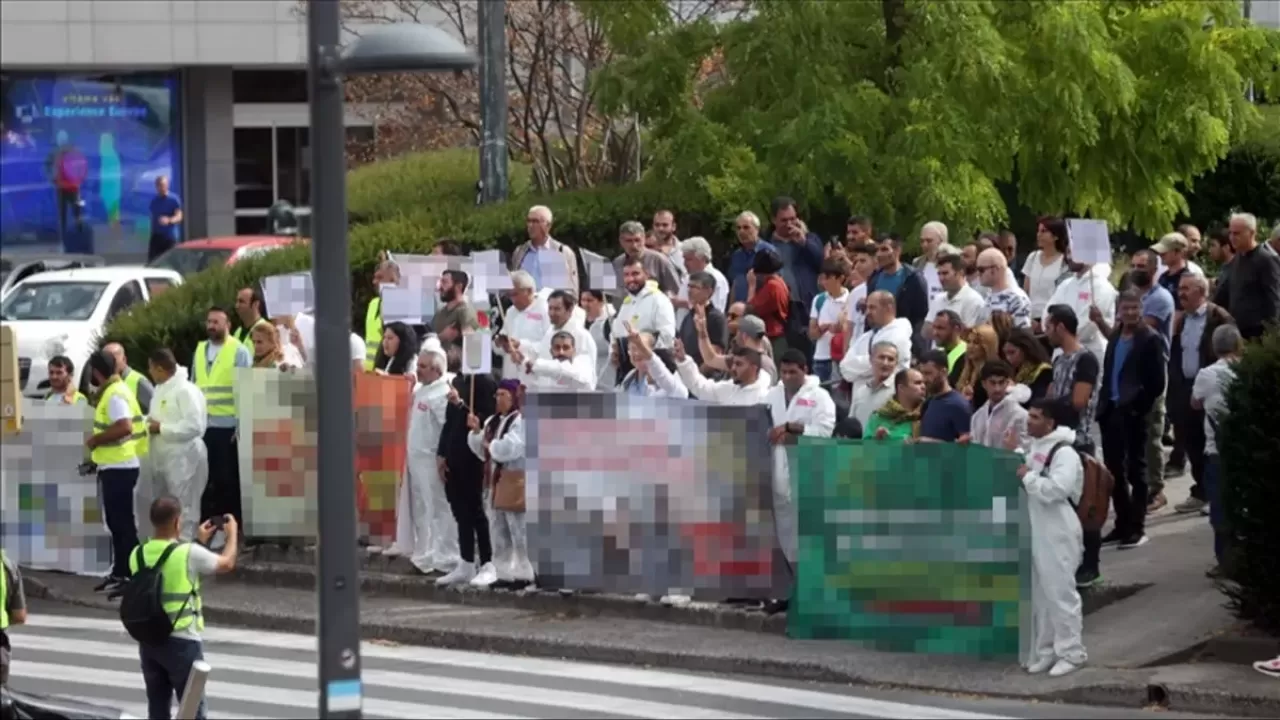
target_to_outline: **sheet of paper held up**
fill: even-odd
[[[1067,227],[1071,257],[1076,262],[1091,264],[1110,264],[1113,260],[1107,223],[1103,220],[1085,219],[1067,219]]]
[[[315,298],[313,281],[310,271],[265,277],[262,281],[263,300],[271,316],[294,316],[300,313],[314,308]]]
[[[381,312],[383,323],[401,322],[412,325],[424,324],[435,315],[435,294],[420,287],[400,287],[384,284],[381,289]]]
[[[615,291],[619,289],[617,274],[612,262],[603,256],[585,249],[581,249],[582,254],[589,278],[587,287],[602,291]]]
[[[485,330],[467,331],[463,333],[462,354],[462,374],[473,375],[487,374],[491,372],[493,350],[491,333]]]

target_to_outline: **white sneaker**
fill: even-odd
[[[470,586],[478,588],[487,588],[493,585],[498,579],[497,571],[492,563],[486,563],[470,582]]]
[[[520,582],[525,582],[530,583],[534,582],[535,576],[535,571],[532,564],[528,558],[523,558],[514,564],[513,574],[513,580]]]
[[[1041,657],[1026,667],[1029,674],[1038,674],[1043,673],[1056,666],[1056,660],[1053,656]]]
[[[1059,659],[1048,672],[1049,677],[1061,677],[1077,670],[1080,666],[1072,663],[1063,659]]]
[[[459,585],[469,583],[475,576],[474,564],[467,562],[461,562],[448,574],[436,580],[437,587]]]
[[[401,548],[395,545],[381,549],[381,554],[385,557],[399,557],[408,554]],[[371,548],[371,553],[376,553],[377,551]]]

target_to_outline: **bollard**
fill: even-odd
[[[176,718],[180,720],[195,720],[200,703],[204,696],[207,679],[211,671],[211,665],[201,660],[193,662],[186,686],[183,690]]]

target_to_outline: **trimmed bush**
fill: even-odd
[[[476,186],[479,176],[479,151],[474,148],[460,148],[432,152],[412,154],[359,167],[348,173],[348,211],[351,224],[368,224],[404,216],[412,216],[443,231],[451,231],[476,204]],[[529,165],[511,161],[509,168],[510,198],[518,198],[529,192],[531,169]]]
[[[1280,329],[1273,329],[1259,342],[1250,344],[1236,367],[1237,378],[1226,391],[1226,415],[1219,422],[1217,445],[1222,466],[1222,498],[1230,541],[1229,564],[1230,581],[1222,585],[1232,611],[1238,616],[1273,634],[1280,635],[1280,525],[1275,521],[1276,508],[1280,507],[1280,482],[1276,482],[1276,468],[1280,466],[1280,443],[1276,440],[1280,419]]]

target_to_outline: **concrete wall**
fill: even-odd
[[[1280,0],[1252,0],[1250,11],[1251,18],[1255,23],[1272,28],[1280,29]]]
[[[183,122],[185,149],[184,157],[186,217],[184,231],[187,239],[235,234],[235,214],[234,105],[232,91],[232,68],[228,66],[190,68],[184,72]]]
[[[166,67],[199,65],[253,67],[301,66],[306,63],[305,23],[294,0],[4,0],[0,5],[0,63],[9,69],[28,67],[44,69],[86,67]]]

